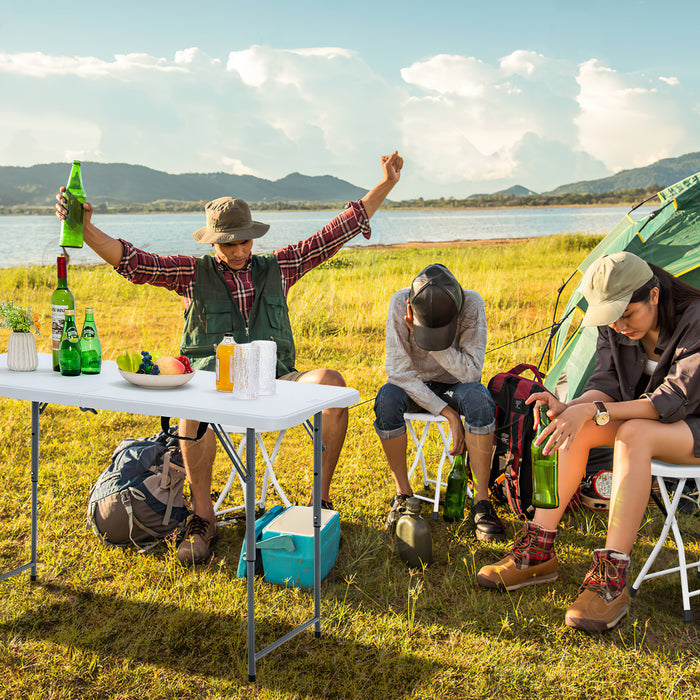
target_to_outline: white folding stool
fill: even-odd
[[[245,458],[246,438],[246,429],[238,426],[212,426],[219,440],[233,462],[229,477],[214,506],[215,515],[218,516],[245,509],[245,484],[243,479]],[[260,498],[256,500],[255,506],[261,510],[265,509],[268,487],[271,483],[285,507],[290,507],[290,502],[279,484],[274,471],[274,463],[285,434],[287,430],[281,430],[278,434],[272,453],[269,454],[263,441],[261,432],[256,431],[255,435],[259,449],[265,465]],[[237,475],[243,492],[244,503],[238,505],[224,508],[221,506],[227,497]],[[238,434],[242,436],[237,448],[235,446],[231,438],[232,434]]]
[[[690,598],[700,594],[700,588],[689,591],[688,578],[688,569],[695,568],[700,572],[700,560],[692,563],[686,563],[685,550],[681,533],[676,518],[676,513],[686,481],[694,478],[697,487],[700,492],[700,465],[679,465],[667,463],[652,459],[651,464],[651,475],[656,478],[667,515],[657,542],[638,575],[630,591],[631,596],[635,596],[644,580],[678,572],[680,573],[683,608],[683,622],[693,622],[693,615],[690,609]],[[655,572],[648,573],[669,533],[671,529],[677,545],[678,557],[678,566]],[[664,479],[671,479],[678,480],[672,502]]]
[[[431,414],[427,412],[406,412],[403,416],[406,422],[407,430],[413,440],[416,450],[415,458],[408,472],[408,476],[410,481],[420,461],[422,471],[424,488],[428,489],[428,484],[435,484],[434,498],[414,494],[415,497],[433,504],[433,511],[432,516],[434,520],[438,519],[439,504],[441,488],[447,485],[442,479],[443,467],[447,459],[451,465],[455,459],[449,454],[451,444],[451,430],[445,433],[442,423],[448,421],[444,416]],[[431,480],[428,476],[425,459],[423,451],[431,424],[436,424],[442,442],[443,448],[437,470],[436,478]],[[413,424],[415,421],[426,422],[419,440]]]

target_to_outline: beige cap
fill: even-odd
[[[222,197],[207,203],[205,208],[207,225],[192,233],[195,241],[206,244],[229,243],[258,238],[264,235],[269,230],[269,225],[258,222],[252,220],[250,209],[244,200],[231,197]]]
[[[634,292],[641,287],[653,277],[653,272],[646,262],[628,251],[604,255],[594,262],[585,273],[581,283],[581,291],[589,305],[582,322],[582,326],[599,326],[612,324],[622,316]]]

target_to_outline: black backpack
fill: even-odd
[[[507,502],[514,513],[521,519],[531,519],[534,514],[532,503],[532,470],[530,446],[535,434],[534,427],[534,404],[526,405],[525,401],[531,394],[545,391],[542,382],[542,377],[536,367],[526,364],[520,364],[509,371],[495,375],[489,382],[488,388],[496,404],[495,415],[494,451],[489,482],[492,494],[503,503]],[[536,379],[527,379],[520,375],[529,369]]]

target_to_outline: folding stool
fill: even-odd
[[[404,417],[408,432],[412,439],[416,449],[416,454],[413,462],[408,472],[409,481],[420,462],[422,470],[424,488],[428,489],[428,484],[435,484],[434,498],[414,494],[415,497],[433,504],[433,511],[432,516],[434,520],[438,519],[439,504],[441,488],[447,485],[442,479],[443,467],[447,459],[451,465],[455,459],[449,454],[451,444],[451,430],[445,433],[442,423],[449,423],[443,415],[434,415],[427,412],[405,412]],[[431,480],[428,476],[425,459],[423,451],[431,424],[436,424],[443,446],[441,456],[438,464],[436,478]],[[416,431],[413,425],[414,421],[421,421],[425,424],[419,440]]]
[[[683,491],[684,485],[688,479],[694,479],[697,487],[700,492],[700,465],[679,465],[667,463],[652,459],[651,464],[651,475],[656,478],[666,511],[666,518],[657,542],[638,575],[630,591],[631,595],[635,596],[644,580],[678,572],[680,573],[683,608],[683,622],[693,622],[693,616],[690,606],[690,598],[700,594],[700,588],[689,590],[687,569],[696,568],[700,574],[700,560],[692,563],[686,563],[685,550],[681,533],[676,518],[676,513]],[[649,573],[651,567],[669,534],[672,530],[677,545],[678,557],[678,566],[655,572]],[[673,500],[670,499],[665,479],[677,480]]]

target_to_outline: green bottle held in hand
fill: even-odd
[[[532,471],[533,490],[532,503],[535,508],[552,509],[559,507],[558,480],[558,452],[548,455],[544,455],[544,447],[546,440],[539,446],[534,443],[550,421],[546,413],[547,406],[539,406],[539,427],[536,436],[531,445]]]
[[[86,194],[83,186],[80,161],[74,160],[64,195],[66,202],[64,206],[67,210],[66,218],[61,223],[61,232],[60,245],[64,247],[83,248],[83,224],[84,212],[83,205],[86,201]]]
[[[467,477],[465,469],[465,464],[463,455],[457,455],[454,459],[452,467],[448,475],[443,516],[444,520],[448,522],[464,519],[464,505],[466,493],[466,487]]]
[[[80,340],[81,370],[82,374],[96,374],[100,373],[102,360],[101,345],[97,332],[94,319],[94,309],[90,307],[86,308],[84,324],[82,330]]]
[[[51,297],[51,326],[52,348],[52,361],[53,371],[60,372],[59,357],[59,347],[63,333],[64,323],[64,314],[67,309],[74,309],[74,297],[67,284],[67,260],[65,256],[57,256],[57,286]]]
[[[75,312],[72,308],[65,311],[65,321],[63,329],[63,333],[59,348],[59,362],[61,374],[65,376],[76,376],[81,374],[81,367],[80,339],[75,322]]]

